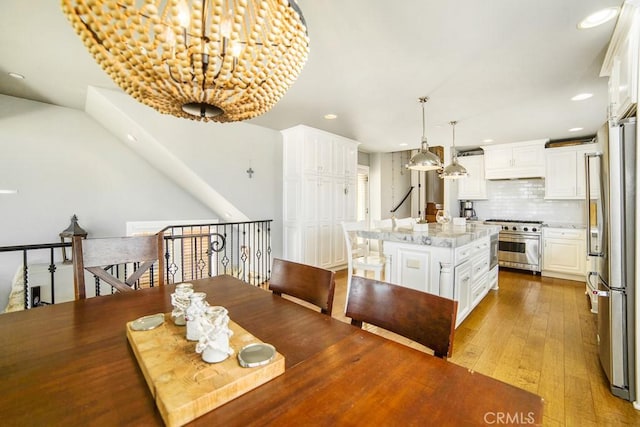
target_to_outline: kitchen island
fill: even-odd
[[[388,229],[374,228],[357,231],[359,237],[382,241],[382,248],[385,258],[385,281],[426,292],[458,300],[456,328],[491,289],[498,290],[498,265],[491,265],[491,236],[497,236],[500,226],[480,224],[467,224],[463,226],[448,224],[429,223],[428,230],[421,231],[405,228]]]

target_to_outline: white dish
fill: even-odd
[[[160,313],[156,314],[142,317],[135,320],[131,323],[130,328],[135,331],[145,331],[154,329],[163,324],[165,319],[164,314]]]
[[[240,366],[249,368],[261,366],[269,363],[276,357],[276,350],[272,345],[264,343],[254,343],[246,346],[241,349],[238,354],[238,359]]]

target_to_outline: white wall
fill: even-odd
[[[134,100],[122,92],[95,88],[90,88],[87,109],[101,123],[134,149],[136,144],[126,141],[126,133],[132,133],[140,139],[151,139],[169,153],[172,158],[185,165],[190,173],[202,180],[243,214],[244,218],[238,218],[236,214],[231,218],[225,218],[225,212],[219,212],[220,220],[245,220],[272,219],[280,225],[282,208],[282,138],[280,132],[247,123],[227,123],[201,122],[164,115]],[[110,111],[115,108],[123,114],[119,118]],[[103,120],[103,114],[111,114],[111,120]],[[254,172],[251,178],[246,172],[250,167]],[[135,135],[141,131],[145,135]],[[121,120],[123,116],[129,120]]]
[[[202,219],[216,218],[216,214],[127,147],[127,143],[109,132],[84,112],[0,95],[0,189],[18,189],[18,195],[0,195],[0,246],[53,242],[59,241],[58,233],[68,226],[70,215],[77,214],[81,225],[94,237],[125,235],[127,221]],[[273,219],[272,236],[272,255],[277,256],[282,252],[281,231],[282,180],[281,173],[281,140],[278,132],[252,125],[203,124],[156,114],[160,119],[144,123],[153,134],[162,137],[163,143],[252,219]],[[5,306],[9,290],[9,283],[17,267],[0,253],[0,308]],[[250,180],[245,171],[250,165],[256,172]]]
[[[586,224],[586,218],[583,200],[544,200],[544,179],[520,179],[516,180],[487,180],[487,194],[488,200],[475,201],[474,206],[479,219],[513,219],[536,220],[552,223]],[[452,205],[452,216],[459,216],[459,206]]]

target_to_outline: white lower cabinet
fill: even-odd
[[[585,281],[586,265],[586,238],[584,229],[543,228],[543,238],[542,275],[581,281]]]
[[[497,290],[497,268],[489,272],[490,254],[490,243],[488,235],[456,249],[392,241],[384,241],[384,252],[387,263],[385,267],[385,281],[452,299],[458,301],[458,310],[456,320],[456,328],[462,322],[487,294],[490,288],[495,285]]]
[[[456,327],[461,323],[463,319],[467,317],[471,310],[472,297],[471,296],[471,286],[472,288],[471,280],[472,266],[471,261],[466,261],[455,267],[454,278],[454,292],[453,299],[458,300],[458,310],[456,322]]]

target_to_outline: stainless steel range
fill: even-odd
[[[485,223],[502,226],[499,234],[498,251],[498,262],[500,266],[537,272],[541,272],[541,233],[542,221],[518,220],[490,219],[485,221]]]

